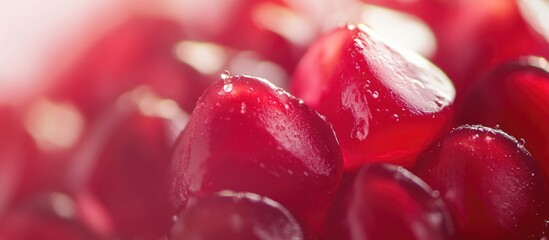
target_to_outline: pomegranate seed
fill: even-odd
[[[190,196],[199,196],[223,190],[244,191],[256,193],[271,198],[286,207],[296,218],[304,228],[305,234],[316,234],[322,231],[326,210],[332,200],[341,177],[342,171],[341,154],[333,131],[328,123],[320,115],[297,99],[264,80],[242,75],[231,76],[223,75],[222,79],[210,86],[199,100],[187,126],[179,138],[174,151],[172,169],[174,173],[172,199],[179,208],[183,207]]]
[[[415,173],[427,183],[439,192],[452,213],[458,237],[462,239],[539,239],[545,225],[545,219],[549,218],[548,207],[549,200],[547,193],[546,181],[537,164],[522,144],[502,131],[480,126],[472,126],[466,125],[457,128],[433,145],[417,162],[415,168]]]
[[[526,57],[504,63],[494,68],[466,95],[462,105],[459,109],[459,122],[471,124],[480,124],[488,126],[498,126],[503,130],[519,138],[524,139],[526,148],[531,151],[536,160],[543,166],[545,174],[549,174],[549,152],[547,148],[549,141],[549,132],[545,127],[549,119],[549,65],[545,59],[536,57]]]
[[[370,164],[364,166],[344,183],[340,190],[338,200],[334,205],[329,223],[328,239],[450,239],[453,235],[453,226],[450,215],[444,203],[438,195],[438,191],[434,191],[421,180],[403,168],[386,164]]]
[[[298,240],[303,239],[303,234],[300,227],[295,219],[284,207],[272,200],[252,193],[239,193],[228,191],[222,191],[220,193],[190,200],[188,206],[180,215],[172,230],[172,240],[193,239],[215,240],[218,239],[277,239]]]
[[[294,75],[293,88],[296,96],[302,97],[305,102],[326,116],[329,122],[333,125],[344,155],[345,169],[355,169],[365,162],[387,162],[409,166],[413,164],[415,157],[449,126],[455,91],[449,79],[436,67],[417,55],[388,46],[369,29],[361,25],[356,26],[350,25],[338,29],[328,34],[313,44],[300,63]]]

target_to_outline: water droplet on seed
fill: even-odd
[[[223,90],[228,93],[232,91],[233,89],[233,84],[231,83],[226,83],[225,85],[224,83]]]
[[[227,70],[226,70],[222,73],[221,74],[221,79],[225,80],[229,78],[230,76],[230,72]]]
[[[392,119],[396,121],[397,123],[400,119],[399,118],[399,115],[397,114],[393,114],[392,117]]]
[[[240,109],[241,114],[247,113],[246,112],[246,103],[242,102],[241,105],[241,111]]]

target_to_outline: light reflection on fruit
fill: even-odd
[[[501,0],[475,1],[397,0],[182,0],[52,1],[48,2],[4,0],[0,5],[0,147],[0,238],[17,239],[81,239],[155,239],[232,234],[238,239],[276,238],[315,239],[362,239],[366,236],[455,239],[491,237],[540,239],[547,236],[547,178],[549,172],[548,89],[549,25],[547,19],[549,0]],[[215,227],[203,225],[204,218],[216,217]],[[387,162],[402,166],[394,167],[371,162]],[[385,213],[374,222],[372,216]],[[403,169],[407,166],[417,177]],[[487,127],[461,124],[483,124]]]

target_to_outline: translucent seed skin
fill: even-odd
[[[276,240],[300,240],[304,239],[300,226],[291,214],[284,207],[272,200],[255,194],[227,191],[223,191],[218,193],[198,198],[191,199],[190,204],[179,216],[171,231],[171,240],[199,239],[206,240],[228,239],[251,240],[265,240],[269,239]]]
[[[413,165],[416,156],[442,133],[448,131],[452,117],[455,91],[451,81],[435,66],[416,54],[387,44],[371,30],[361,25],[349,25],[332,31],[313,43],[297,67],[292,80],[292,92],[306,103],[324,115],[333,126],[342,148],[345,169],[356,169],[366,162],[382,162],[409,166]]]
[[[172,160],[172,188],[171,199],[176,209],[183,208],[188,198],[225,190],[252,192],[271,198],[286,207],[299,221],[307,235],[316,235],[323,231],[327,208],[331,203],[342,175],[342,159],[337,140],[330,125],[315,111],[281,89],[277,88],[265,80],[242,75],[235,75],[220,80],[212,85],[199,100],[188,124],[176,143]],[[230,82],[233,86],[230,92],[224,91],[224,86]]]
[[[448,210],[438,193],[413,174],[401,167],[385,164],[374,163],[365,165],[355,173],[347,176],[343,183],[331,213],[329,223],[330,227],[326,239],[335,240],[386,239],[408,239],[412,240],[427,239],[454,239],[454,227]]]
[[[465,125],[455,129],[450,133],[442,138],[422,155],[414,167],[414,172],[434,189],[438,190],[451,211],[456,227],[458,239],[540,239],[542,233],[545,226],[545,221],[549,216],[548,208],[549,204],[547,182],[538,165],[521,143],[502,131],[480,126],[473,126]]]

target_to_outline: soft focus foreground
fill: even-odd
[[[0,141],[0,239],[436,239],[540,239],[549,237],[549,150],[549,62],[549,0],[436,1],[356,0],[138,0],[19,1],[0,0]]]

